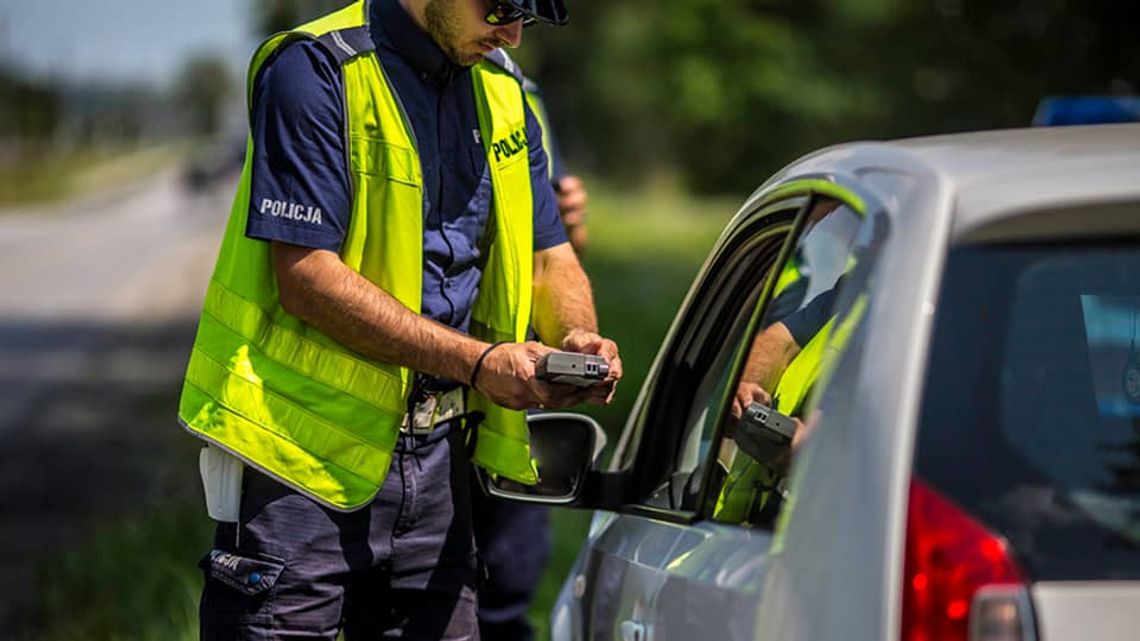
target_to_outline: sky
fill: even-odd
[[[187,57],[196,53],[216,53],[226,58],[237,71],[242,70],[257,41],[249,32],[249,8],[253,0],[0,0],[0,56],[38,76],[47,75],[81,79],[152,82],[162,86],[171,82]]]

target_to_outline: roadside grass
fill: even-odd
[[[36,600],[39,605],[31,626],[17,641],[184,641],[197,639],[197,602],[203,579],[195,564],[209,546],[212,529],[197,495],[190,491],[173,497],[163,507],[93,528],[88,542],[49,556],[39,572]],[[699,199],[678,194],[646,192],[620,193],[597,185],[591,183],[591,244],[584,262],[593,282],[602,332],[617,341],[622,350],[626,376],[612,406],[581,408],[605,426],[613,445],[658,347],[692,279],[720,230],[740,203],[729,200]],[[541,641],[549,639],[549,614],[563,580],[573,562],[589,525],[590,512],[555,509],[552,515],[554,540],[551,560],[530,613]],[[155,423],[155,429],[177,430],[171,424],[176,388],[161,407],[148,407],[146,413]]]
[[[17,639],[24,641],[192,641],[197,639],[197,604],[202,582],[196,563],[208,545],[212,528],[198,502],[182,502],[116,523],[95,526],[89,542],[52,554],[39,571],[36,613]]]
[[[31,150],[20,158],[0,165],[0,209],[20,206],[46,204],[128,183],[153,173],[155,169],[172,165],[184,157],[189,146],[184,143],[169,143],[164,145],[135,149],[119,149],[85,148],[65,153],[47,150]]]

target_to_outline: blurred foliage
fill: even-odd
[[[195,565],[202,555],[204,542],[210,540],[210,522],[202,516],[200,503],[194,503],[170,505],[149,514],[93,527],[94,534],[88,543],[61,552],[41,568],[37,582],[37,610],[26,632],[17,635],[16,641],[190,641],[198,638],[197,604],[203,577]]]
[[[349,4],[350,0],[248,0],[255,32],[266,35],[289,29],[331,11]]]
[[[184,111],[190,135],[210,136],[218,133],[221,129],[228,100],[233,93],[235,81],[224,58],[214,54],[202,54],[190,58],[184,65],[178,79],[175,90],[176,102]]]
[[[64,178],[58,172],[85,168],[87,159],[105,160],[148,147],[165,145],[174,138],[212,136],[224,129],[229,103],[238,82],[221,52],[202,52],[188,58],[169,87],[161,88],[142,80],[114,80],[43,75],[0,61],[0,204],[39,201],[45,196],[59,198],[69,195],[55,186]]]
[[[0,138],[34,138],[49,135],[57,119],[61,98],[58,91],[45,82],[24,78],[14,70],[6,66],[0,66]]]
[[[620,3],[573,3],[574,21],[567,28],[528,33],[523,66],[541,80],[568,155],[608,175],[638,178],[664,169],[678,172],[693,187],[705,191],[746,192],[780,166],[813,149],[843,140],[925,134],[1028,124],[1038,99],[1049,94],[1127,92],[1140,74],[1140,45],[1132,27],[1140,22],[1140,5],[1110,0],[626,0]]]
[[[591,2],[567,0],[573,19],[567,28],[532,27],[515,58],[542,84],[566,155],[575,166],[624,182],[677,174],[696,190],[742,193],[797,156],[833,142],[1027,125],[1038,100],[1045,95],[1129,93],[1140,76],[1140,40],[1133,34],[1140,21],[1140,3],[1111,0],[644,0]],[[321,0],[250,0],[263,30],[278,30],[344,3]]]

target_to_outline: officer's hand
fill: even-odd
[[[610,403],[616,390],[616,386],[623,374],[622,362],[616,342],[605,338],[594,332],[574,331],[565,338],[561,348],[566,351],[599,355],[605,358],[609,366],[609,373],[604,381],[587,389],[589,393],[588,401],[602,404]]]
[[[569,239],[575,252],[580,255],[584,252],[588,241],[586,222],[587,205],[589,198],[581,179],[576,176],[564,176],[555,182],[558,209]]]
[[[745,409],[754,402],[770,407],[772,402],[772,396],[758,384],[747,381],[742,381],[738,386],[732,402],[731,411],[732,416],[737,419],[741,418]]]
[[[537,362],[546,354],[556,350],[536,342],[506,343],[493,348],[485,357],[474,382],[475,388],[500,406],[518,410],[537,408],[565,408],[582,403],[589,398],[590,392],[570,385],[557,385],[538,380],[535,376]]]

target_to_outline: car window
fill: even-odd
[[[1017,561],[1034,580],[1140,580],[1140,384],[1140,253],[1134,244],[1070,243],[982,246],[955,250],[949,255],[938,306],[915,452],[915,474],[1008,539]]]
[[[793,222],[808,199],[801,197],[765,207],[750,216],[755,220],[730,240],[704,273],[663,357],[635,432],[635,447],[628,449],[624,464],[639,477],[638,485],[648,488],[642,505],[666,510],[693,511],[709,449],[713,441],[715,410],[712,399],[722,398],[735,347],[741,341],[764,287],[777,264]]]
[[[725,313],[723,328],[710,344],[715,348],[693,391],[693,397],[677,452],[670,482],[662,485],[650,498],[650,504],[673,509],[694,510],[703,474],[700,465],[707,459],[709,447],[713,440],[717,411],[728,385],[731,359],[746,330],[752,311],[761,294],[765,279],[757,276],[756,257],[751,256],[735,265],[725,287],[725,298],[736,301]]]
[[[834,198],[818,197],[808,211],[794,250],[780,268],[780,276],[769,302],[753,312],[760,315],[753,334],[736,344],[738,373],[724,371],[722,379],[733,383],[721,399],[722,405],[715,418],[725,422],[725,432],[711,457],[707,496],[711,518],[720,522],[755,525],[770,524],[775,516],[788,460],[785,446],[767,439],[768,434],[750,430],[748,418],[760,416],[783,425],[788,438],[806,419],[807,402],[815,390],[828,354],[838,344],[833,340],[839,331],[849,332],[858,316],[846,313],[842,319],[836,319],[849,282],[858,275],[860,254],[856,240],[863,225],[863,216],[852,207]]]

